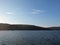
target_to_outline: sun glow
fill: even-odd
[[[0,16],[0,23],[10,23],[10,19],[8,17],[4,16]]]
[[[17,22],[9,17],[10,16],[2,15],[4,16],[0,15],[0,23],[5,23],[12,24],[16,24]]]

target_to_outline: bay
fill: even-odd
[[[0,44],[3,43],[7,45],[60,45],[60,31],[58,30],[59,31],[54,30],[56,31],[45,31],[47,30],[43,31],[45,30],[41,30],[39,31],[0,31]]]

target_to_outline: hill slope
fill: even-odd
[[[13,25],[9,24],[0,24],[0,30],[51,30],[49,28],[45,28],[33,25],[28,25],[16,24]]]

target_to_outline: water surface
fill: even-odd
[[[60,45],[60,31],[44,31],[40,30],[42,31],[0,31],[0,43],[3,43],[7,45]]]

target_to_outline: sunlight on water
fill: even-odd
[[[59,41],[60,43],[60,31],[0,31],[0,43],[3,43],[7,45],[60,45]]]

